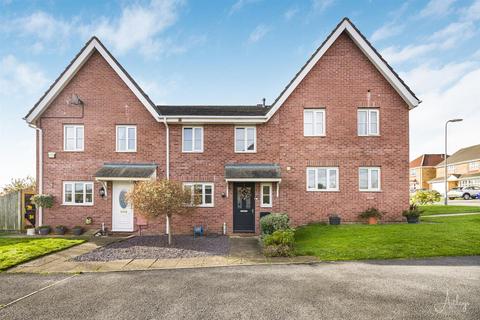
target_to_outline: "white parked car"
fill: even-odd
[[[465,200],[473,199],[479,197],[480,193],[480,187],[476,186],[471,186],[467,187],[460,187],[452,188],[447,194],[449,199],[452,200],[456,198],[462,198]]]

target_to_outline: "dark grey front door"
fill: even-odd
[[[255,183],[234,183],[233,208],[233,228],[234,232],[255,232]]]

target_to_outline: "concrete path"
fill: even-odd
[[[307,319],[472,319],[478,320],[480,315],[480,257],[453,257],[431,259],[320,263],[305,265],[265,265],[191,269],[159,270],[132,272],[92,273],[69,275],[14,274],[0,273],[0,304],[9,305],[0,309],[0,319],[14,320],[19,319],[91,319],[95,320],[112,319]]]
[[[72,258],[91,251],[99,247],[101,244],[89,242],[43,257],[25,263],[8,270],[7,273],[60,273],[99,272],[145,270],[159,269],[188,268],[230,266],[264,264],[307,263],[319,261],[316,257],[267,258],[259,251],[258,238],[254,237],[232,237],[230,240],[230,254],[226,256],[211,256],[192,258],[160,259],[130,259],[99,262],[94,261],[84,262],[71,261]],[[119,241],[119,239],[112,239],[112,241]]]
[[[480,212],[477,212],[473,213],[465,213],[447,214],[430,215],[424,216],[420,216],[424,218],[441,217],[446,217],[461,216],[478,215],[480,214]]]

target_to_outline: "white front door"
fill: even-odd
[[[112,231],[117,231],[132,232],[134,229],[134,218],[133,209],[131,205],[126,201],[126,195],[133,187],[133,182],[121,181],[117,182],[113,181],[113,190],[112,194],[113,199],[112,208]]]

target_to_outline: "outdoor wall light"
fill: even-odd
[[[105,190],[104,186],[103,188],[102,186],[99,190],[99,193],[100,197],[104,198],[106,193]]]
[[[224,198],[226,197],[226,193],[224,192],[222,192],[221,197]]]

